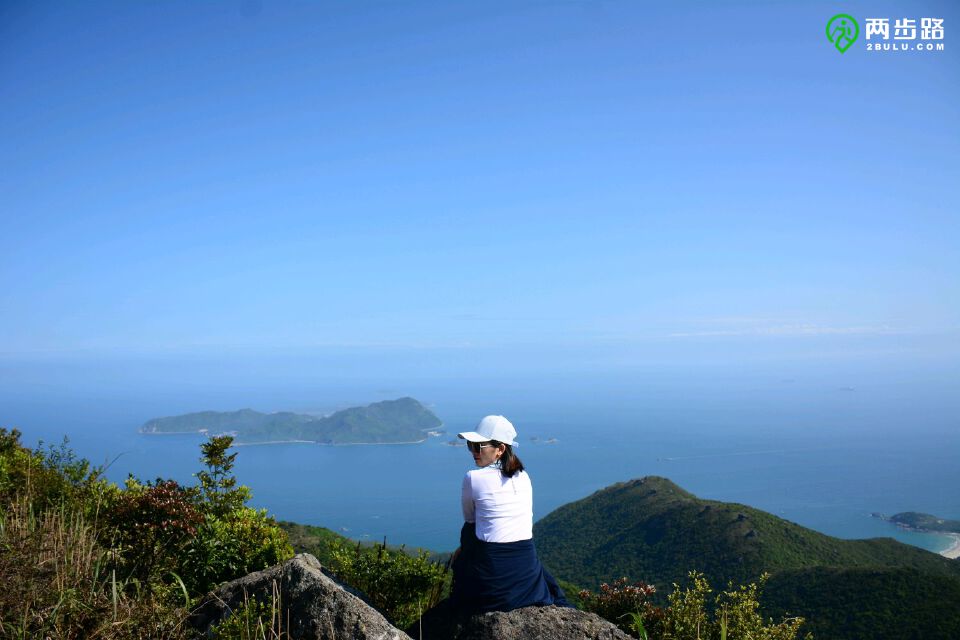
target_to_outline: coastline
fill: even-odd
[[[176,435],[205,435],[202,431],[180,431],[172,432],[162,431],[164,432],[156,431],[148,431],[138,430],[139,435],[146,435],[151,436],[155,435],[159,436]]]
[[[428,438],[424,438],[420,440],[395,442],[355,442],[333,443],[316,443],[322,446],[349,446],[372,445],[396,445],[419,444],[427,441]]]
[[[933,536],[946,537],[951,539],[952,543],[945,549],[935,552],[927,547],[923,547],[948,559],[954,560],[960,558],[960,532],[954,531],[947,531],[933,530],[920,527],[915,527],[905,523],[899,522],[879,513],[874,513],[873,516],[879,518],[903,531],[911,532]]]
[[[385,445],[398,445],[419,444],[427,441],[427,437],[421,440],[394,442],[350,442],[324,443],[306,440],[288,440],[255,442],[235,442],[232,446],[253,446],[264,445],[287,444],[308,444],[320,446],[330,446],[334,447],[338,446]]]
[[[427,441],[429,436],[419,440],[392,442],[347,442],[325,443],[307,440],[279,440],[256,442],[238,442],[235,440],[232,446],[238,447],[245,446],[273,445],[282,444],[308,444],[320,446],[349,446],[372,445],[398,445],[419,444]],[[140,435],[206,435],[196,431],[174,432],[145,432],[141,431]]]
[[[953,533],[948,534],[953,540],[952,546],[945,550],[940,552],[941,555],[949,559],[955,559],[960,558],[960,534]]]
[[[315,442],[306,440],[279,440],[275,441],[251,442],[235,442],[231,445],[236,447],[245,446],[270,445],[283,444],[295,444],[299,443],[306,444],[315,444]]]

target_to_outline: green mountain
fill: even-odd
[[[960,563],[890,539],[844,540],[828,536],[744,505],[700,499],[664,478],[649,477],[609,486],[584,499],[561,507],[535,524],[534,533],[541,559],[557,577],[594,589],[623,575],[656,585],[659,599],[671,591],[671,583],[685,584],[690,570],[702,571],[713,586],[723,588],[731,581],[741,584],[756,580],[761,573],[772,573],[762,600],[766,614],[776,618],[799,615],[811,621],[806,629],[819,638],[842,639],[960,638]]]
[[[264,414],[250,409],[228,412],[207,411],[150,420],[141,427],[140,432],[149,434],[205,432],[234,434],[237,444],[292,441],[303,441],[331,444],[375,443],[379,444],[417,442],[427,439],[427,431],[441,426],[441,421],[415,399],[407,397],[343,410],[324,417],[284,412]]]
[[[664,587],[683,580],[690,570],[702,571],[713,584],[724,585],[730,580],[740,582],[754,580],[760,573],[819,566],[868,567],[909,567],[925,573],[960,578],[960,564],[937,555],[890,539],[844,540],[819,533],[745,505],[699,499],[665,478],[649,477],[610,486],[584,499],[561,507],[541,520],[534,527],[538,550],[544,562],[566,580],[589,586],[625,575]]]

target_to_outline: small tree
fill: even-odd
[[[180,574],[192,593],[205,593],[220,583],[281,562],[293,556],[293,550],[288,541],[286,534],[264,510],[256,510],[246,504],[251,498],[251,489],[238,483],[232,472],[237,453],[227,453],[234,440],[229,436],[214,436],[201,445],[202,461],[206,468],[195,474],[199,481],[199,509],[205,515],[189,547],[184,550]]]
[[[204,504],[210,514],[221,518],[242,507],[252,497],[248,487],[242,485],[238,486],[232,471],[237,453],[228,454],[227,450],[232,446],[233,440],[232,436],[214,436],[201,445],[201,461],[207,468],[197,473]]]

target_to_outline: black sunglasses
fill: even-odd
[[[490,442],[469,442],[468,440],[467,444],[468,448],[473,452],[477,453],[481,452],[483,448],[492,447],[498,446]]]

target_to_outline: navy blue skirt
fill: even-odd
[[[508,611],[527,606],[545,606],[549,605],[570,606],[556,581],[542,565],[537,556],[533,539],[507,543],[492,543],[479,540],[476,536],[474,523],[465,523],[461,531],[461,545],[460,552],[453,565],[453,586],[451,599],[457,608],[466,612]]]

